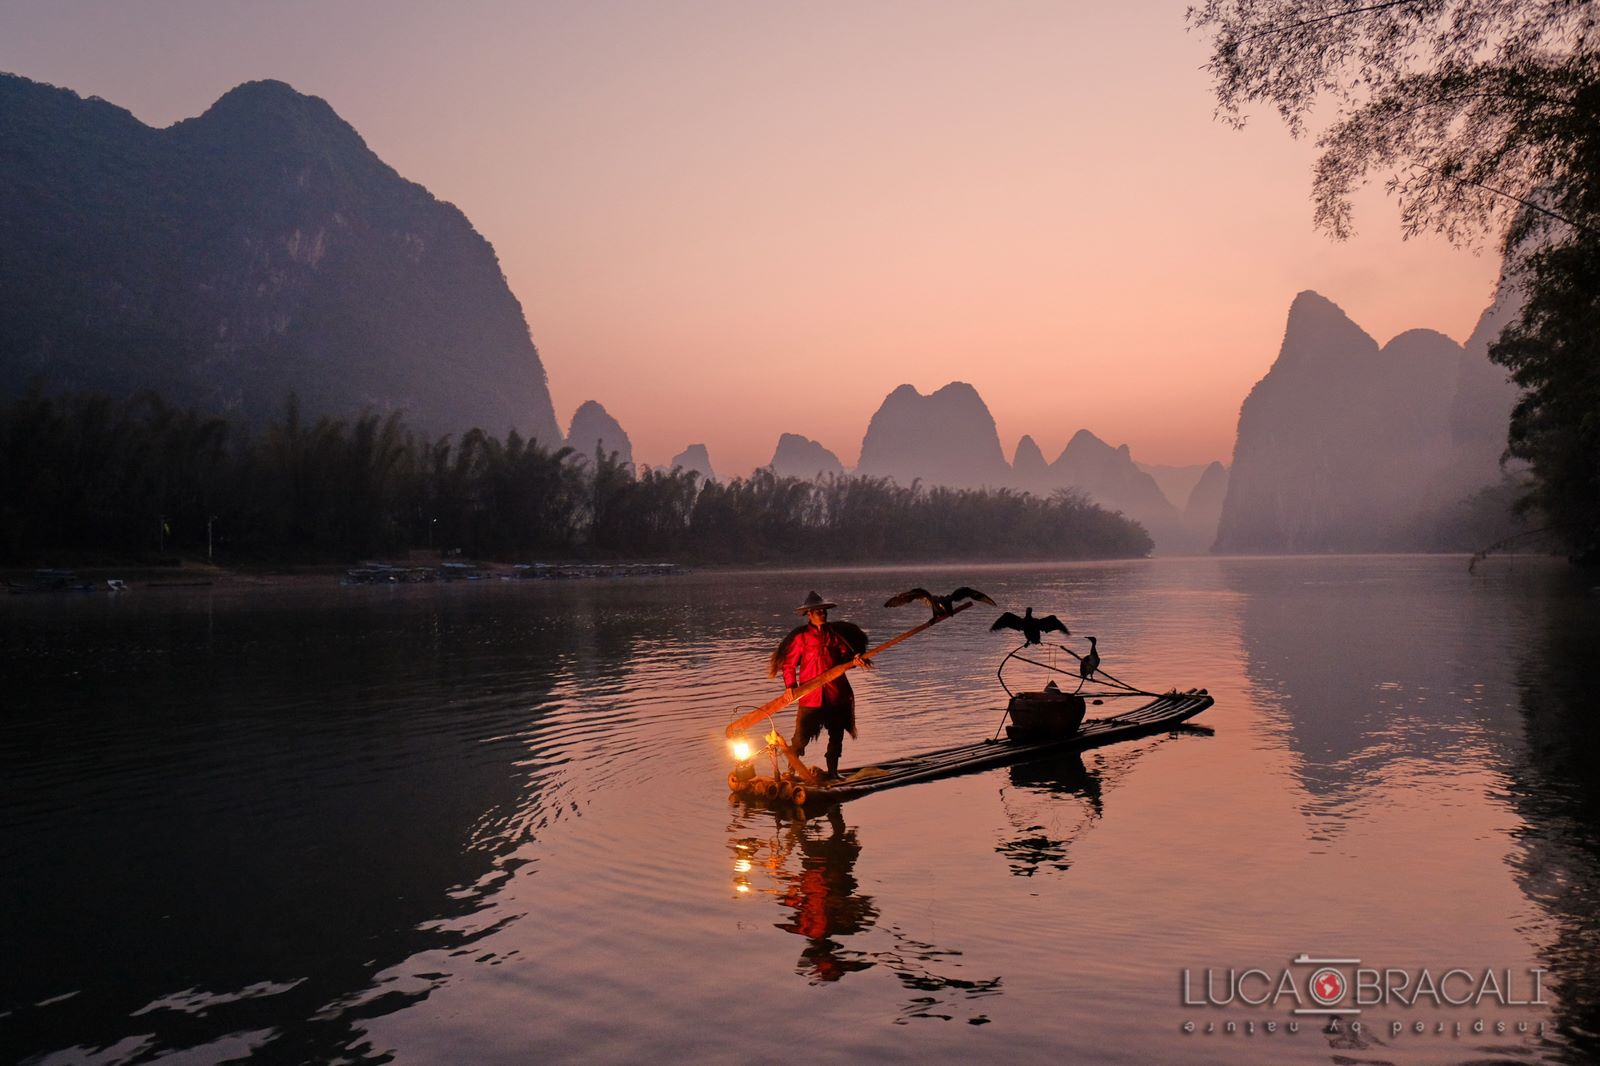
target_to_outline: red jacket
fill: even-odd
[[[782,667],[785,686],[791,688],[814,678],[836,665],[849,661],[855,657],[856,651],[828,622],[819,627],[807,625],[794,633],[788,641]],[[847,676],[840,676],[799,700],[800,706],[810,708],[826,706],[853,705],[853,692]]]

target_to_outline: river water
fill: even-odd
[[[663,579],[6,597],[0,608],[5,687],[0,746],[0,1059],[48,1062],[529,1062],[659,1061],[1382,1062],[1589,1061],[1600,1054],[1600,733],[1582,685],[1600,642],[1600,589],[1558,562],[1496,559],[1471,576],[1461,558],[1173,559],[1092,565],[691,574]],[[805,821],[730,801],[723,724],[777,692],[764,658],[814,587],[879,641],[922,617],[877,606],[905,586],[985,588],[1003,607],[1053,612],[1099,641],[1106,670],[1150,689],[1207,687],[1218,702],[1188,731],[869,796]],[[856,677],[862,735],[845,749],[849,766],[993,734],[1003,705],[993,668],[1013,642],[986,629],[995,611],[981,606],[883,655],[874,674]],[[1311,962],[1329,958],[1350,983],[1388,981],[1355,1015],[1301,1015]],[[1301,997],[1247,1005],[1277,987],[1286,972]],[[1440,979],[1452,1005],[1403,990]],[[1047,675],[1029,666],[1006,678],[1033,687]]]

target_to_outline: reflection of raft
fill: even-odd
[[[807,806],[842,801],[890,788],[1023,762],[1059,752],[1076,751],[1169,730],[1213,705],[1214,700],[1204,689],[1167,693],[1134,710],[1117,715],[1089,720],[1074,731],[1013,731],[1006,740],[989,740],[887,761],[874,766],[843,771],[839,778],[805,786],[798,797],[793,796],[796,786],[791,774],[777,779],[752,774],[741,781],[737,770],[728,781],[739,795],[758,800],[795,802]]]

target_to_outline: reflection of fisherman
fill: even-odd
[[[871,897],[858,894],[853,868],[862,848],[853,829],[847,829],[838,808],[831,807],[827,815],[831,831],[826,839],[811,837],[804,822],[798,826],[802,851],[801,867],[779,900],[794,911],[794,919],[778,927],[807,938],[810,942],[801,955],[802,968],[817,982],[834,982],[849,972],[868,969],[874,962],[843,951],[840,944],[832,938],[852,935],[870,927],[878,914]]]
[[[827,611],[838,605],[812,591],[795,611],[808,617],[808,623],[791,631],[772,654],[768,672],[774,676],[781,668],[787,693],[840,664],[854,660],[856,665],[871,669],[871,662],[861,657],[867,646],[866,633],[849,622],[828,622]],[[800,699],[792,748],[797,756],[803,755],[809,743],[826,728],[829,738],[826,755],[828,773],[836,776],[845,732],[856,737],[853,690],[847,678],[841,675]]]

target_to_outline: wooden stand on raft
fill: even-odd
[[[728,782],[731,791],[737,795],[765,801],[780,800],[803,807],[807,799],[807,788],[818,789],[822,787],[822,780],[814,769],[803,764],[786,741],[780,736],[776,736],[774,745],[785,757],[791,768],[791,774],[769,777],[754,773],[754,768],[747,763],[729,773]],[[749,767],[749,776],[741,776],[741,767]]]
[[[758,722],[773,715],[841,676],[856,665],[856,659],[837,665],[730,723],[724,733],[731,739]],[[775,746],[789,766],[794,777],[806,787],[819,788],[822,783],[814,770],[803,763],[782,736],[774,730]],[[949,615],[938,615],[862,653],[858,658],[867,660],[972,606],[970,601],[959,604]],[[741,780],[736,769],[729,777],[730,788],[736,793],[761,792],[763,798],[772,798],[783,791],[783,781],[759,776],[752,776]],[[804,805],[804,793],[802,789],[796,803]],[[775,786],[772,792],[766,792],[769,783]]]
[[[813,769],[805,765],[795,753],[789,743],[779,734],[773,731],[774,744],[789,765],[793,774],[807,785],[814,788],[819,786],[821,781]]]

